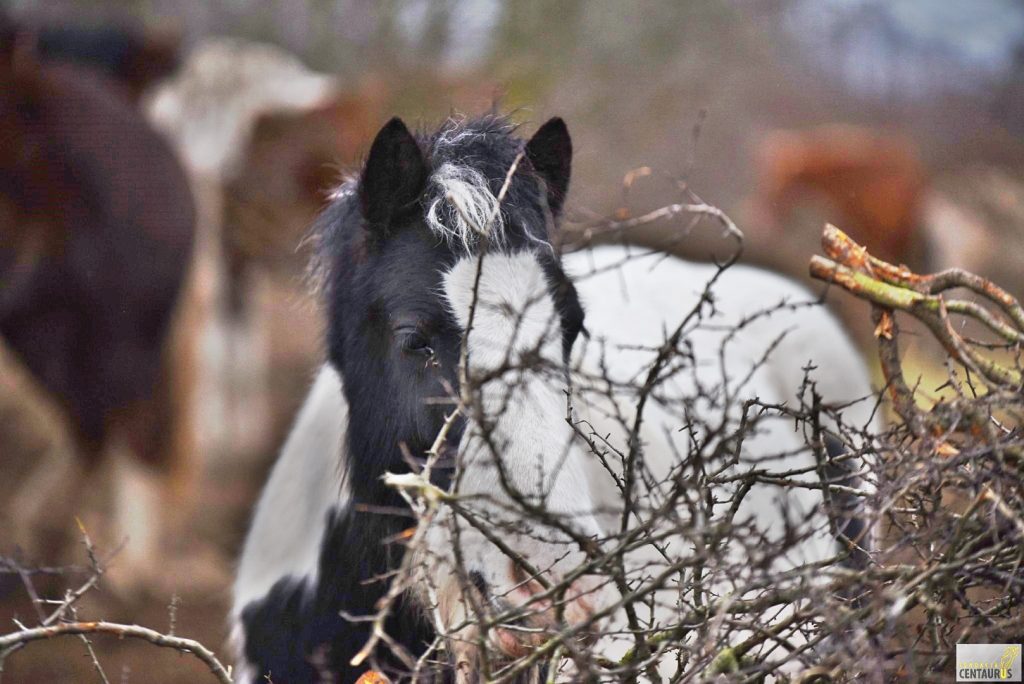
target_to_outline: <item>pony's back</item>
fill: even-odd
[[[645,407],[640,436],[644,464],[652,477],[638,479],[633,526],[664,516],[668,517],[653,529],[690,529],[694,534],[672,534],[657,552],[652,544],[632,551],[628,561],[636,578],[653,576],[673,562],[693,556],[702,525],[724,520],[737,484],[724,481],[758,468],[772,475],[804,471],[787,479],[814,484],[820,481],[813,453],[791,417],[752,407],[747,428],[740,425],[743,402],[755,399],[765,406],[788,406],[798,411],[813,401],[803,382],[808,374],[826,404],[842,408],[842,422],[854,428],[877,427],[868,372],[852,342],[832,315],[805,288],[772,272],[738,265],[725,269],[710,288],[712,301],[700,306],[707,286],[716,278],[717,266],[688,262],[658,254],[642,257],[616,246],[568,255],[563,262],[580,295],[592,340],[575,354],[575,414],[623,454],[630,452],[629,433],[637,412],[638,391],[666,339],[686,320],[680,344],[691,356],[673,371],[667,370]],[[757,580],[757,572],[782,572],[835,557],[841,552],[818,489],[761,482],[745,493],[725,542],[705,571],[709,596],[742,596]],[[684,501],[667,514],[658,507],[671,496],[680,474],[700,483],[693,462],[700,456],[709,472],[722,467],[722,482],[709,494],[721,503],[707,520],[688,520]],[[603,464],[586,452],[595,507],[608,535],[619,535],[623,495]],[[679,619],[681,587],[673,583],[658,595],[654,617],[664,629]],[[603,655],[618,660],[634,643],[632,638],[606,637],[599,645]],[[756,572],[736,574],[735,570],[754,563],[758,551],[771,562]],[[788,522],[813,533],[796,543],[787,542]],[[736,463],[727,463],[733,448],[715,452],[741,435],[744,439]],[[760,549],[748,548],[749,524],[762,544]],[[615,408],[610,407],[608,386],[623,388],[614,392]],[[626,628],[615,619],[608,633]],[[822,424],[833,429],[836,424],[823,414]],[[691,502],[702,500],[707,493],[693,492]],[[612,456],[612,468],[622,465]]]

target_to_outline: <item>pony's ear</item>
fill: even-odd
[[[571,175],[572,145],[571,138],[565,123],[561,118],[555,117],[543,124],[525,146],[525,154],[538,174],[543,178],[547,187],[548,203],[553,215],[557,217],[562,209],[567,192]]]
[[[361,211],[370,229],[383,235],[394,218],[418,199],[424,188],[429,174],[426,163],[418,143],[401,120],[397,117],[391,119],[378,133],[372,144],[359,184],[359,196]]]

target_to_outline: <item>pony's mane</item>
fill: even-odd
[[[482,236],[486,236],[488,248],[507,249],[511,243],[537,245],[551,249],[548,239],[548,220],[543,209],[546,198],[542,181],[529,178],[528,163],[521,164],[499,207],[498,199],[510,168],[523,149],[524,141],[515,134],[518,127],[507,116],[489,114],[471,118],[452,116],[433,132],[419,132],[416,136],[431,171],[421,202],[426,227],[456,254],[473,254],[480,248]],[[349,174],[330,195],[331,203],[314,225],[311,237],[316,249],[310,273],[315,286],[322,283],[331,262],[330,254],[355,236],[354,225],[360,223],[358,201],[358,174]]]

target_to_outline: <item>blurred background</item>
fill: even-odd
[[[1024,293],[1024,7],[1018,0],[706,0],[627,3],[614,1],[364,0],[13,0],[2,4],[0,86],[0,497],[0,630],[35,619],[23,568],[59,565],[65,573],[31,573],[36,591],[60,595],[87,563],[76,516],[104,551],[128,538],[100,592],[83,603],[82,615],[173,629],[222,653],[232,568],[254,500],[321,355],[319,313],[304,276],[308,225],[344,172],[355,169],[378,128],[394,114],[426,129],[454,112],[473,114],[497,107],[529,130],[553,115],[564,117],[573,135],[576,160],[566,230],[575,235],[685,199],[688,191],[726,210],[746,233],[744,259],[803,279],[825,220],[835,223],[879,256],[927,272],[958,265],[994,279],[1017,297]],[[143,644],[97,641],[100,662],[129,681],[194,681],[201,671],[191,661]],[[77,681],[97,678],[78,641],[31,646],[6,662],[5,682]],[[721,258],[733,249],[717,228],[679,217],[608,239],[625,239],[699,260]],[[866,306],[834,293],[829,300],[867,350],[872,334]],[[108,303],[113,312],[106,328],[97,321]]]

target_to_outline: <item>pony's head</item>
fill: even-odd
[[[570,177],[571,140],[561,119],[548,120],[529,141],[522,141],[506,118],[488,116],[469,120],[449,120],[431,135],[413,135],[399,118],[393,119],[378,132],[359,177],[341,186],[318,228],[318,270],[326,298],[328,359],[340,371],[351,412],[348,429],[348,474],[355,498],[379,503],[384,495],[379,478],[385,470],[401,471],[407,458],[422,458],[436,437],[458,391],[458,368],[464,326],[448,292],[453,282],[473,284],[473,278],[457,277],[481,252],[525,261],[530,273],[513,274],[513,281],[540,275],[558,317],[562,344],[568,348],[581,328],[583,315],[573,287],[562,271],[553,244]],[[494,275],[491,289],[505,287],[497,279]],[[460,430],[455,429],[449,441],[457,440]]]

